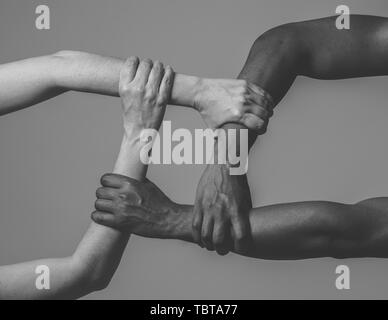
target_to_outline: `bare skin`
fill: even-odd
[[[258,37],[251,48],[247,59],[238,77],[246,80],[257,85],[270,94],[274,101],[274,106],[280,102],[289,90],[297,76],[304,76],[317,79],[339,79],[374,76],[383,76],[388,74],[388,19],[383,17],[351,15],[351,30],[338,30],[335,26],[335,17],[331,17],[282,25],[268,31]],[[228,175],[229,170],[228,165],[213,165],[209,164],[205,170],[199,182],[197,192],[192,223],[194,239],[198,244],[221,254],[226,254],[229,250],[237,251],[252,242],[249,220],[250,204],[250,191],[245,178]],[[258,132],[249,131],[249,147],[253,145],[257,137]],[[227,124],[222,126],[226,130],[244,128],[237,124]],[[214,177],[225,177],[219,180]],[[212,202],[212,206],[207,205]]]
[[[325,257],[344,258],[376,257],[383,258],[388,258],[388,198],[375,198],[362,201],[355,204],[346,204],[323,201],[317,201],[279,204],[251,209],[248,214],[252,238],[252,242],[246,246],[233,251],[238,254],[261,259],[284,260],[293,260]],[[96,222],[129,233],[133,233],[143,237],[167,239],[177,239],[196,243],[191,230],[191,221],[193,217],[193,206],[177,204],[168,198],[158,187],[148,180],[140,182],[121,175],[107,174],[102,178],[102,187],[97,190],[97,198],[109,200],[109,209],[104,212],[93,212],[92,219]],[[121,186],[121,189],[110,190],[110,185]]]
[[[119,77],[124,61],[120,59],[101,56],[84,52],[68,51],[61,51],[54,54],[45,56],[32,58],[0,65],[0,116],[12,112],[28,107],[51,98],[68,91],[79,91],[114,96],[119,96]],[[260,100],[260,96],[256,91],[256,86],[244,80],[222,79],[207,79],[180,74],[176,74],[171,95],[169,99],[170,104],[196,108],[209,128],[216,128],[227,122],[234,122],[243,124],[255,131],[260,130],[267,122],[268,113],[263,106],[259,105],[256,101]],[[152,60],[147,61],[152,64]]]
[[[0,65],[0,116],[23,109],[71,90],[123,97],[125,133],[118,158],[113,172],[127,175],[141,180],[145,176],[146,168],[135,155],[134,150],[140,150],[141,144],[139,137],[142,128],[159,128],[164,113],[153,112],[164,109],[167,103],[192,107],[199,111],[208,127],[215,128],[229,121],[245,124],[254,130],[259,131],[269,113],[260,105],[254,102],[261,98],[255,91],[255,85],[242,80],[216,79],[206,79],[178,74],[174,75],[170,69],[165,70],[162,64],[148,60],[139,63],[137,58],[130,60],[131,66],[119,59],[72,51],[63,51],[50,55]],[[80,244],[72,256],[59,259],[46,259],[0,267],[0,298],[33,299],[45,298],[49,299],[76,298],[106,287],[120,262],[121,256],[129,238],[113,229],[92,223]],[[36,267],[42,265],[49,266],[52,286],[50,290],[37,290],[35,286]],[[122,68],[131,68],[132,72],[136,71],[136,81],[130,81],[128,74],[126,82],[131,84],[123,89]],[[170,74],[168,87],[156,74]],[[165,95],[161,99],[156,88]],[[155,104],[149,103],[156,97]],[[97,201],[96,206],[104,205]],[[148,109],[144,107],[147,101]],[[149,110],[144,116],[144,110]]]
[[[56,259],[45,259],[0,267],[0,298],[5,299],[74,299],[106,287],[110,281],[119,264],[130,235],[92,222],[88,230],[73,254],[68,257]],[[165,67],[160,62],[154,63],[147,61],[140,62],[136,57],[127,60],[120,73],[120,79],[119,92],[122,100],[124,128],[124,134],[120,151],[113,172],[131,177],[140,181],[144,180],[147,168],[140,160],[134,150],[140,150],[142,144],[138,138],[142,129],[152,128],[158,130],[172,89],[174,74],[170,67]],[[36,267],[41,265],[48,266],[50,273],[50,290],[38,290],[34,283],[39,275],[35,273]],[[144,111],[148,114],[146,122],[137,121],[134,127],[134,119],[139,119]],[[97,200],[95,206],[101,210],[105,208],[105,200]],[[119,187],[112,185],[112,189]]]

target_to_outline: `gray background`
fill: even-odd
[[[333,15],[338,4],[349,4],[352,13],[388,15],[387,0],[320,1],[316,0],[138,0],[81,0],[44,1],[0,0],[0,63],[51,53],[65,48],[122,57],[136,54],[170,63],[178,72],[209,77],[235,77],[239,72],[254,39],[269,28],[283,23]],[[121,139],[120,103],[118,99],[78,93],[70,93],[38,106],[0,118],[0,265],[46,257],[65,256],[71,254],[88,226],[99,176],[112,169]],[[266,135],[256,145],[251,155],[249,178],[255,206],[283,202],[321,199],[354,203],[367,197],[388,196],[388,143],[387,77],[328,82],[299,78],[285,99],[278,107]],[[324,259],[293,262],[278,262],[255,260],[231,254],[223,258],[193,245],[174,241],[162,241],[132,237],[119,269],[108,288],[86,298],[166,298],[223,298],[227,299],[300,298],[388,298],[388,260],[366,259],[339,261]],[[195,191],[203,166],[173,166],[152,166],[148,175],[175,201],[193,203]],[[173,121],[173,127],[203,127],[200,117],[195,112],[177,107],[170,107],[165,118]],[[335,287],[335,267],[343,262],[351,268],[351,290],[339,292]],[[35,6],[47,3],[51,9],[51,31],[35,30]]]

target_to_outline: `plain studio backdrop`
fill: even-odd
[[[207,77],[233,78],[237,76],[256,37],[270,28],[285,23],[334,15],[336,7],[341,4],[349,5],[352,14],[388,15],[388,4],[386,0],[313,1],[309,0],[122,0],[86,0],[48,1],[0,0],[0,63],[52,53],[62,49],[77,50],[124,58],[131,55],[156,59],[172,65],[177,72]],[[68,93],[36,106],[0,118],[0,264],[10,264],[39,258],[71,255],[89,225],[100,175],[112,170],[120,145],[122,130],[120,99],[81,93]],[[249,179],[255,206],[284,202],[312,200],[327,200],[351,203],[370,197],[388,196],[388,116],[387,97],[388,77],[334,81],[321,81],[299,78],[281,104],[277,107],[266,135],[259,139],[250,155]],[[290,262],[257,260],[230,254],[224,258],[191,244],[176,241],[147,239],[132,236],[117,272],[108,288],[86,298],[123,299],[180,299],[345,298],[388,298],[388,259],[352,259],[343,261],[320,259]],[[148,176],[171,198],[182,203],[193,203],[197,184],[204,165],[155,165],[150,168]],[[203,128],[202,119],[194,111],[178,107],[169,107],[165,119],[172,121],[173,128]],[[40,4],[47,4],[51,10],[51,30],[41,31],[35,29],[35,7]],[[350,290],[338,291],[335,286],[335,267],[344,263],[350,267]]]

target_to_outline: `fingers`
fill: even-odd
[[[232,221],[233,238],[234,242],[234,247],[237,252],[242,252],[246,251],[250,241],[251,230],[250,229],[249,220],[245,221],[246,220],[241,219],[241,217],[235,217]]]
[[[203,247],[201,240],[202,225],[203,215],[202,209],[198,206],[195,206],[194,209],[194,215],[192,225],[192,232],[195,243],[196,243],[202,247]]]
[[[141,61],[137,70],[135,77],[133,81],[140,87],[144,87],[147,83],[153,64],[152,60],[148,59],[144,59],[146,60]]]
[[[114,188],[119,189],[123,187],[126,183],[131,180],[129,177],[126,177],[121,175],[110,173],[102,175],[100,182],[102,186],[110,188]]]
[[[156,95],[159,90],[159,87],[163,77],[164,73],[164,67],[162,63],[158,61],[154,62],[154,63],[148,79],[147,85],[151,91],[155,93]]]
[[[255,93],[256,96],[261,98],[260,99],[261,103],[258,104],[263,105],[264,103],[265,108],[272,109],[274,108],[275,104],[275,102],[271,95],[267,92],[261,88],[250,82],[248,82],[248,87],[251,92]]]
[[[96,197],[99,199],[114,200],[118,195],[118,190],[113,188],[101,187],[96,190]]]
[[[249,100],[253,103],[250,105],[245,107],[245,112],[253,114],[264,120],[265,119],[266,120],[273,116],[273,111],[270,107],[270,109],[268,109],[259,105],[257,101],[253,99],[251,99]]]
[[[91,215],[92,220],[98,224],[113,228],[117,228],[117,224],[114,215],[111,214],[106,212],[98,211],[94,211]]]
[[[264,120],[259,117],[258,116],[251,113],[245,113],[242,117],[241,121],[243,125],[247,127],[249,129],[255,131],[260,134],[264,134],[266,132],[267,126],[267,120]]]
[[[229,252],[228,243],[228,233],[230,229],[230,224],[226,222],[220,221],[216,221],[214,225],[213,238],[213,240],[214,248],[219,255],[225,255]]]
[[[250,93],[249,96],[249,100],[250,100],[257,106],[253,108],[250,108],[249,112],[253,113],[262,118],[263,119],[268,119],[273,116],[274,103],[272,97],[265,91],[252,83],[249,83],[248,85]],[[262,112],[266,110],[266,113]]]
[[[266,128],[270,117],[272,117],[274,104],[273,100],[269,94],[265,91],[252,83],[245,81],[243,84],[243,90],[242,97],[240,101],[240,114],[239,116],[236,110],[236,116],[238,116],[238,122],[250,129],[257,132],[257,133],[262,134],[266,132]]]
[[[120,84],[123,85],[130,83],[134,78],[139,64],[139,59],[138,57],[132,56],[127,59],[121,69],[120,74]]]
[[[205,215],[203,219],[202,228],[201,238],[202,244],[208,249],[206,250],[212,251],[214,250],[213,241],[213,237],[214,221],[213,217],[209,215]]]
[[[133,204],[138,204],[142,202],[142,198],[138,191],[142,189],[142,183],[135,179],[126,176],[115,174],[105,174],[101,179],[102,188],[97,189],[96,194],[97,198],[101,199],[112,200],[119,198],[125,197],[125,199]]]
[[[114,209],[114,205],[112,201],[111,200],[103,199],[97,199],[95,202],[95,208],[97,211],[112,212]]]
[[[254,114],[258,116],[263,119],[269,119],[273,114],[273,109],[271,105],[262,98],[264,97],[254,94],[249,95],[249,100],[254,104],[249,106],[246,109],[246,111]]]
[[[165,106],[168,102],[170,99],[172,89],[174,80],[174,72],[173,70],[170,66],[166,66],[163,78],[160,85],[158,99],[158,105],[161,106]]]

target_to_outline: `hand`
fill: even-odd
[[[96,193],[97,199],[95,203],[96,211],[92,213],[92,218],[96,223],[145,237],[158,238],[173,238],[183,233],[182,228],[189,231],[191,216],[182,213],[181,206],[172,201],[155,185],[150,181],[140,182],[136,180],[125,176],[114,174],[106,174],[101,179],[102,188],[97,189]]]
[[[210,250],[216,250],[218,254],[223,255],[227,254],[232,249],[238,252],[244,252],[249,246],[251,239],[251,234],[249,218],[249,212],[252,207],[251,197],[246,175],[229,175],[229,168],[225,165],[218,165],[212,164],[207,166],[198,184],[192,224],[193,237],[196,242]],[[233,242],[234,248],[231,248],[231,241]]]
[[[219,79],[202,79],[200,89],[194,102],[194,106],[201,114],[208,127],[215,129],[227,123],[238,123],[243,125],[249,129],[253,130],[259,134],[262,134],[266,132],[268,121],[273,114],[273,102],[271,97],[263,90],[257,86],[245,80]]]
[[[163,119],[166,106],[169,100],[173,83],[174,73],[170,66],[164,67],[162,63],[158,62],[153,62],[149,59],[139,62],[138,57],[130,57],[125,63],[120,74],[119,93],[122,100],[124,124],[125,132],[132,134],[134,133],[138,134],[144,129],[154,129],[158,130]]]

